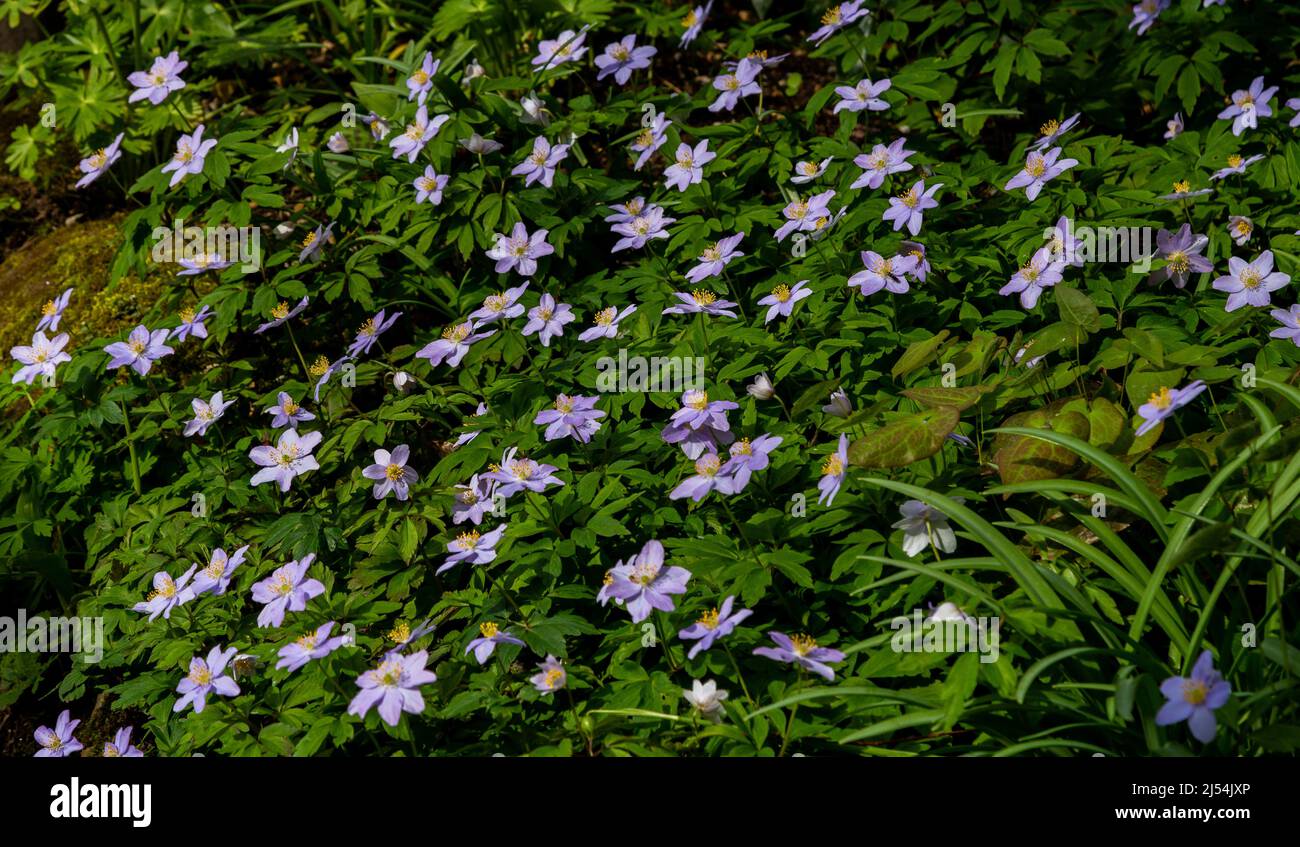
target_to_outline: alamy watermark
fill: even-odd
[[[1001,618],[997,617],[974,617],[966,614],[952,603],[944,603],[927,616],[919,609],[914,609],[910,617],[900,616],[893,619],[889,626],[895,633],[891,638],[891,648],[897,653],[926,652],[934,653],[975,652],[979,654],[981,663],[995,663],[999,656]]]
[[[260,227],[209,226],[185,226],[183,219],[176,219],[172,227],[155,227],[152,233],[154,243],[151,252],[152,261],[159,264],[178,264],[195,273],[207,270],[219,270],[237,263],[245,274],[261,268]]]
[[[18,609],[16,617],[0,616],[0,653],[23,652],[39,653],[62,652],[82,655],[84,663],[95,663],[103,659],[103,617],[28,617],[25,609]]]
[[[599,392],[606,393],[666,392],[679,393],[705,389],[705,361],[703,357],[656,356],[651,357],[629,356],[626,348],[619,348],[618,357],[603,356],[595,363],[599,374],[596,379],[596,387]]]
[[[1122,227],[1077,225],[1070,218],[1063,218],[1064,227],[1054,226],[1043,231],[1044,239],[1050,241],[1052,259],[1070,264],[1093,263],[1118,263],[1132,265],[1135,273],[1146,273],[1150,270],[1151,260],[1155,253],[1155,238],[1151,227]]]

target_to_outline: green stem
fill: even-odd
[[[138,496],[142,495],[142,489],[138,459],[132,437],[132,431],[129,419],[129,410],[124,403],[123,408],[124,425],[126,430],[126,439],[131,461],[132,469],[134,493]]]

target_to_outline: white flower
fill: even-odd
[[[392,379],[395,389],[400,392],[404,393],[409,390],[410,386],[414,382],[414,378],[409,373],[402,371],[398,371],[393,375]]]
[[[771,399],[775,394],[774,386],[766,372],[756,376],[752,384],[748,385],[746,389],[749,394],[757,399],[762,400]]]
[[[693,681],[693,690],[683,690],[683,697],[706,718],[716,723],[721,721],[724,713],[722,703],[728,696],[728,691],[718,689],[715,681],[711,680],[702,683],[699,679]]]
[[[903,551],[912,558],[931,545],[945,553],[953,553],[956,549],[956,534],[947,522],[947,515],[917,500],[908,500],[899,508],[903,518],[891,526],[904,531]],[[953,497],[956,502],[963,502],[964,498]]]
[[[836,417],[847,418],[852,412],[852,408],[851,403],[845,392],[841,389],[838,389],[830,395],[830,402],[822,407],[823,412]]]
[[[551,119],[551,113],[546,109],[542,100],[535,95],[525,95],[519,102],[524,112],[520,119],[523,124],[537,124],[543,127],[549,126]]]

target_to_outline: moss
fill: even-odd
[[[118,335],[141,320],[159,300],[170,276],[154,271],[142,278],[130,274],[109,287],[110,270],[120,239],[118,228],[121,215],[104,220],[69,224],[52,233],[35,238],[6,258],[0,268],[0,350],[16,344],[29,343],[43,305],[68,287],[75,289],[66,317],[59,329],[72,335],[72,348],[98,337]]]

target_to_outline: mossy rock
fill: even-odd
[[[121,215],[107,219],[67,225],[54,232],[33,239],[7,257],[0,266],[0,350],[30,342],[43,305],[70,286],[75,290],[59,330],[69,332],[73,349],[98,337],[116,336],[136,325],[156,304],[172,277],[162,272],[151,272],[142,279],[131,273],[110,286],[110,270],[120,242],[119,226]]]

